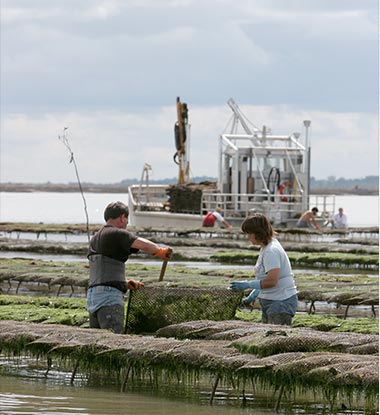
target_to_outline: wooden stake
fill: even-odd
[[[159,281],[162,281],[163,280],[167,265],[168,261],[169,260],[164,260],[162,264],[161,270],[160,272]]]
[[[162,264],[161,270],[159,278],[159,281],[162,281],[163,280],[167,265],[168,261],[168,259],[165,259]],[[170,248],[169,257],[172,253],[172,251]]]

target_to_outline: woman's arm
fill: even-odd
[[[272,288],[276,286],[279,280],[280,272],[280,268],[274,268],[267,272],[266,277],[262,279],[261,280],[261,289]]]

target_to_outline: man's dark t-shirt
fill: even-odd
[[[127,230],[114,227],[110,225],[104,225],[92,238],[89,245],[89,248],[87,257],[90,259],[91,255],[100,254],[124,263],[127,261],[130,254],[138,252],[140,250],[130,247],[137,238],[137,236]],[[126,284],[122,283],[123,287],[120,286],[120,282],[110,281],[103,284],[102,285],[112,286],[124,292],[126,291]]]

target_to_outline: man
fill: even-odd
[[[303,213],[296,224],[297,229],[298,228],[306,228],[313,227],[318,230],[320,228],[315,220],[315,218],[318,212],[319,211],[317,207],[313,207],[312,209],[307,211]]]
[[[168,247],[162,248],[147,239],[141,238],[126,230],[129,212],[128,208],[123,202],[113,202],[108,205],[104,212],[104,218],[106,222],[92,238],[89,245],[88,256],[90,267],[89,287],[87,294],[87,310],[89,311],[90,327],[95,328],[110,329],[116,333],[123,333],[124,323],[124,299],[123,294],[128,290],[137,290],[144,286],[143,283],[133,280],[127,280],[125,276],[125,264],[130,254],[136,253],[140,250],[164,260],[172,259],[172,249]]]
[[[332,220],[331,219],[332,228],[341,229],[347,229],[348,225],[347,215],[343,213],[343,208],[339,207],[338,212],[334,214]]]
[[[217,207],[215,211],[207,213],[207,214],[204,218],[202,224],[202,226],[207,227],[213,227],[216,221],[217,221],[222,224],[227,228],[231,228],[231,226],[223,217],[221,208]]]

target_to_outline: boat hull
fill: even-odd
[[[202,226],[202,216],[193,214],[185,214],[165,212],[137,211],[130,211],[129,220],[129,225],[137,227],[163,227],[198,228]]]

